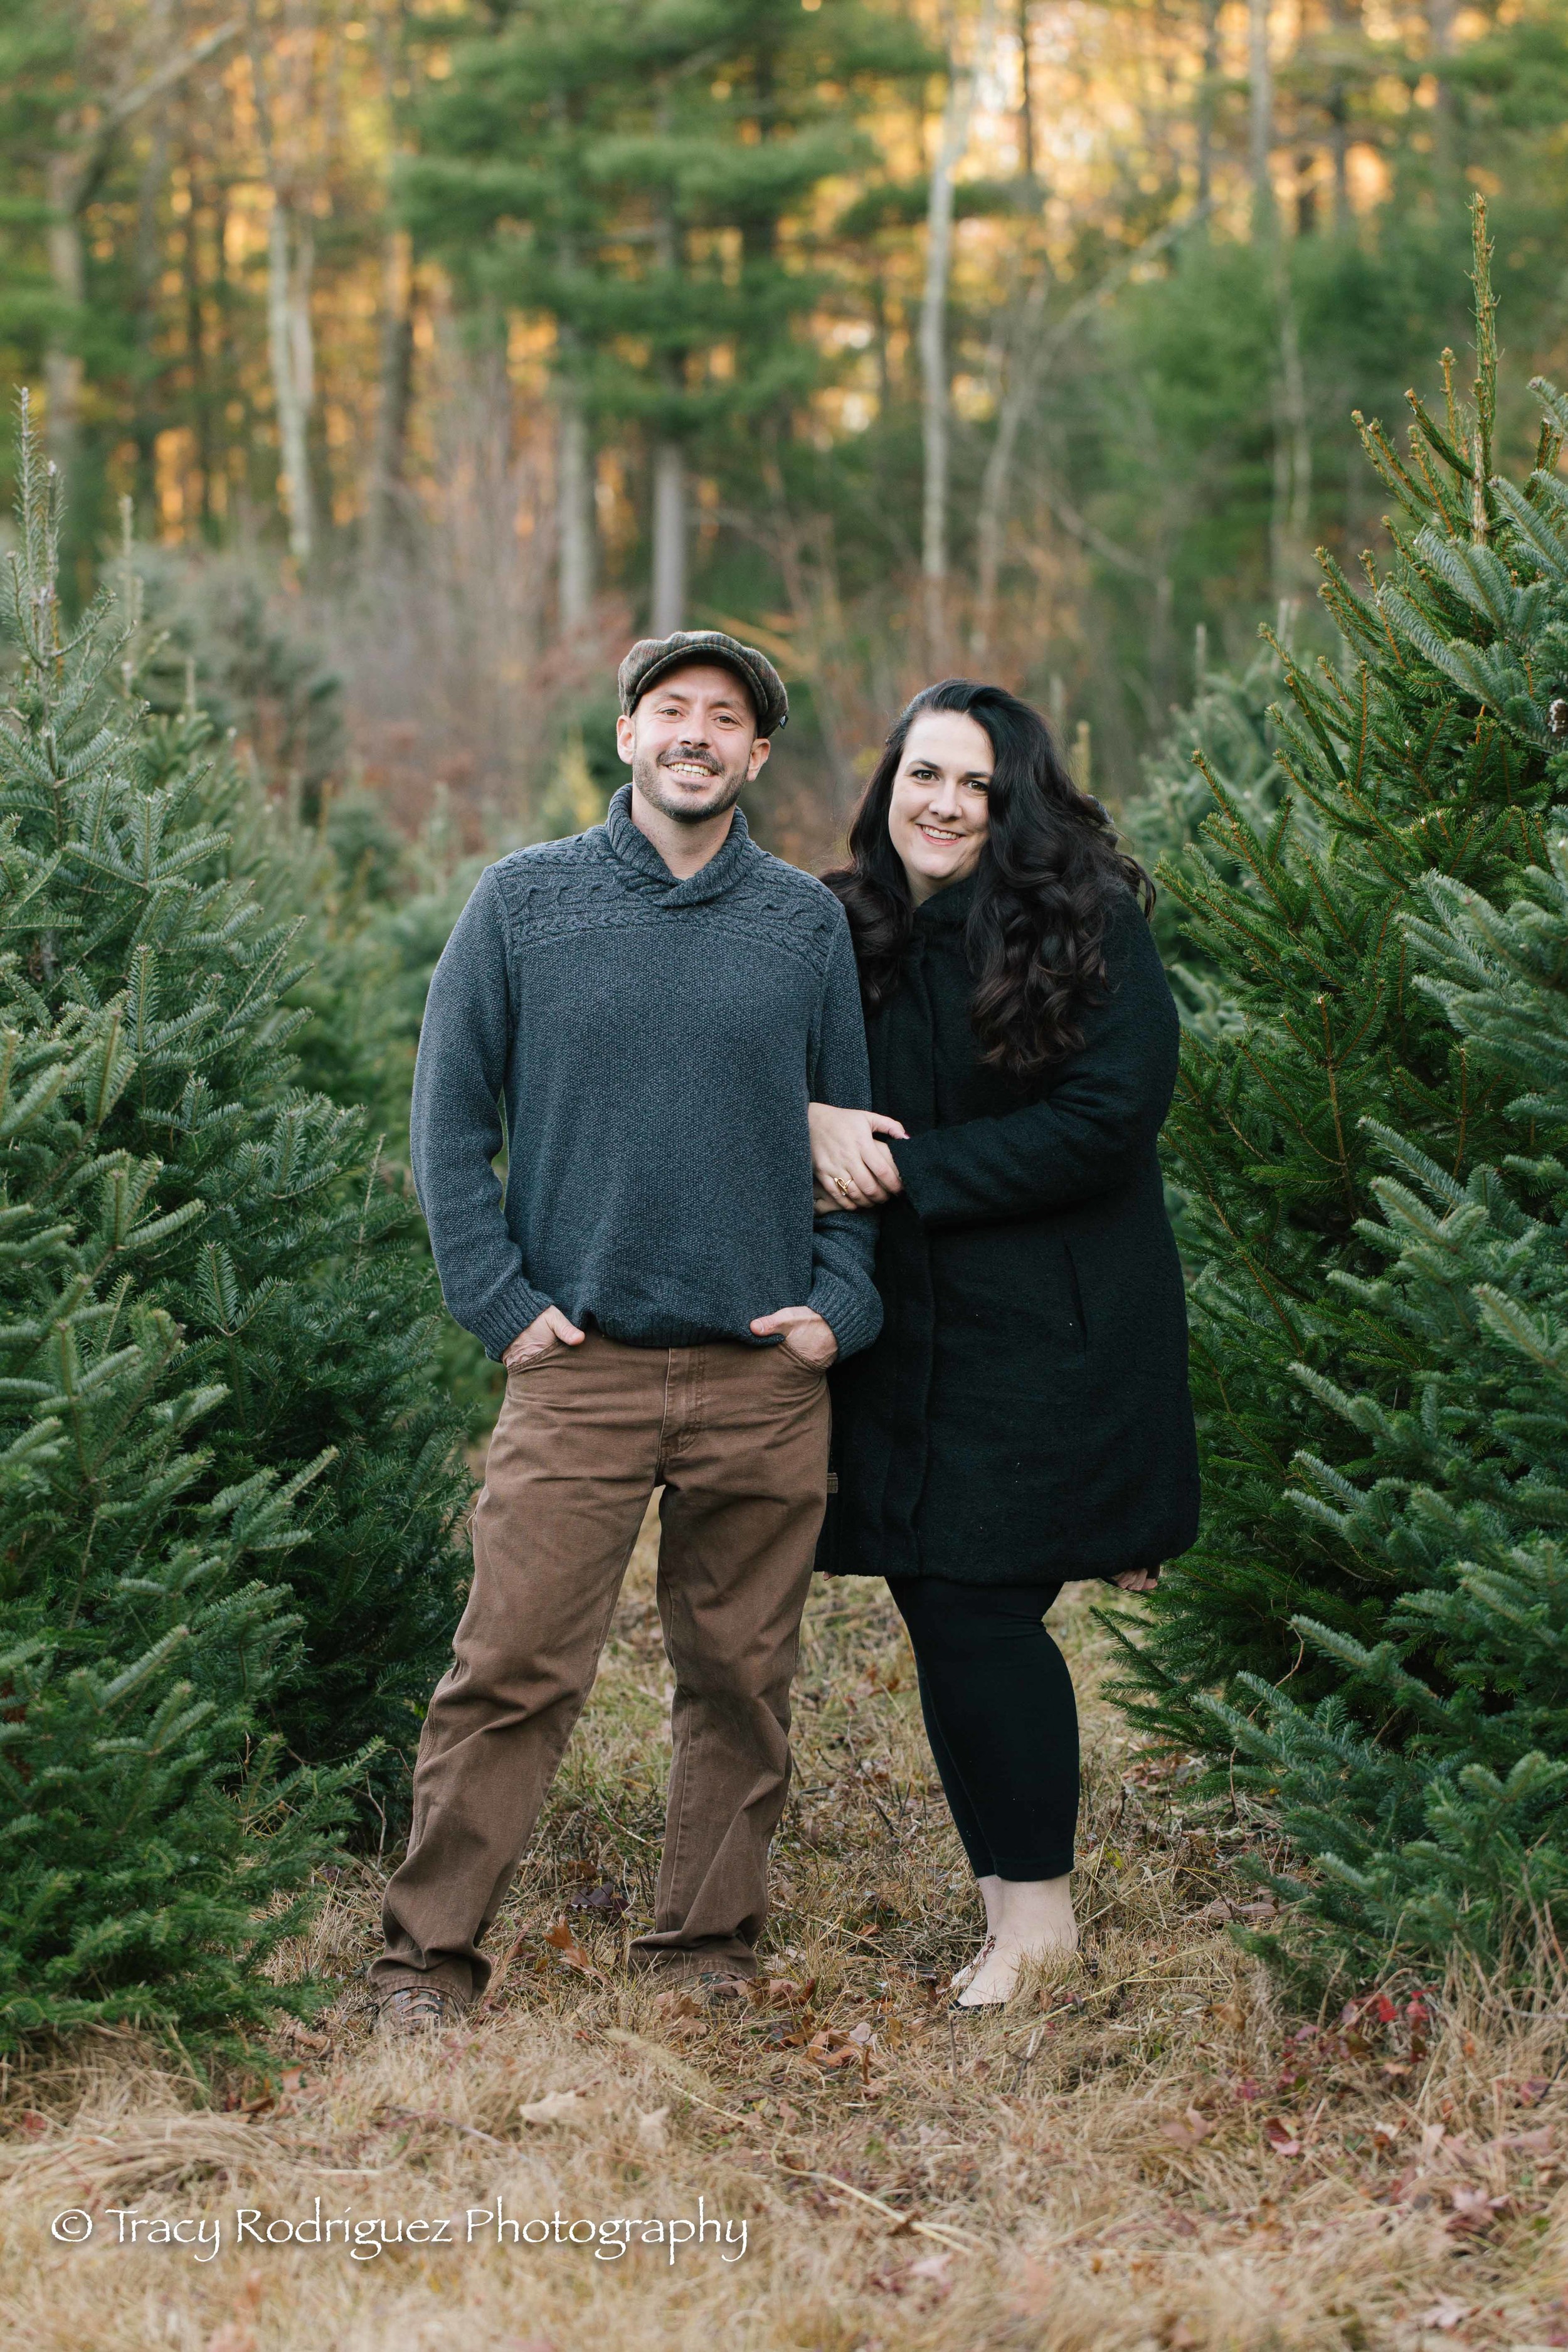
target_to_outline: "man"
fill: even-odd
[[[874,1339],[880,1322],[870,1221],[854,1213],[813,1218],[807,1102],[869,1105],[868,1075],[855,963],[843,911],[821,884],[759,850],[736,803],[788,713],[783,681],[763,655],[720,632],[637,643],[619,667],[618,750],[633,772],[598,828],[506,856],[483,873],[433,975],[415,1074],[411,1157],[447,1305],[509,1373],[473,1524],[474,1576],[449,1670],[436,1690],[419,1743],[410,1850],[385,1893],[385,1951],[371,1970],[389,2030],[437,2026],[479,1997],[490,1971],[478,1946],[504,1896],[589,1687],[649,1494],[663,1484],[658,1607],[676,1686],[667,1829],[652,1929],[632,1948],[643,1963],[713,1980],[751,1974],[766,1906],[766,1855],[788,1784],[789,1688],[826,1486],[828,1364]],[[505,1199],[494,1173],[504,1109]]]

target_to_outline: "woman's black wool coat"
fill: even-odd
[[[1102,1578],[1161,1564],[1194,1542],[1199,1499],[1182,1268],[1165,1209],[1155,1141],[1175,1085],[1179,1021],[1152,933],[1131,892],[1119,889],[1104,940],[1108,983],[1080,1016],[1083,1045],[1026,1088],[980,1062],[971,1023],[964,926],[976,887],[973,877],[939,892],[919,908],[897,992],[868,1024],[874,1106],[901,1120],[911,1139],[892,1146],[905,1191],[882,1211],[876,1272],[886,1316],[879,1341],[832,1372],[834,1473],[818,1563],[826,1572],[1012,1584]]]

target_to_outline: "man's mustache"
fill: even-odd
[[[708,773],[716,775],[722,772],[721,764],[710,754],[705,751],[678,747],[658,756],[656,764],[662,765],[679,764],[701,766]]]

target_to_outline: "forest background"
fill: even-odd
[[[1206,662],[1246,660],[1259,619],[1285,614],[1313,642],[1316,545],[1351,564],[1376,536],[1384,495],[1345,427],[1352,409],[1389,416],[1467,333],[1468,197],[1489,196],[1504,349],[1502,446],[1531,371],[1563,372],[1568,15],[1559,5],[1401,7],[1363,0],[651,0],[412,7],[401,0],[7,0],[0,17],[0,127],[9,168],[0,226],[0,376],[36,386],[47,448],[67,477],[66,593],[84,600],[132,520],[171,705],[194,696],[310,818],[321,806],[363,887],[389,883],[405,839],[443,808],[443,857],[579,827],[616,782],[609,677],[631,635],[681,624],[736,626],[781,660],[795,713],[752,814],[769,845],[810,865],[829,855],[891,711],[927,676],[984,668],[1049,709],[1103,797],[1120,805]]]

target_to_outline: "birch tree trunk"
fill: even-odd
[[[1273,81],[1269,43],[1269,0],[1248,0],[1248,144],[1254,236],[1259,236],[1272,231],[1275,212],[1271,167],[1274,125]]]
[[[81,166],[79,153],[68,150],[53,153],[47,166],[47,191],[50,216],[46,239],[50,276],[60,314],[50,329],[45,354],[46,438],[48,454],[69,479],[77,449],[83,374],[81,357],[70,347],[76,322],[79,318],[85,292],[85,271],[80,220]]]
[[[280,165],[256,0],[248,0],[247,28],[253,93],[264,171],[271,200],[268,229],[268,312],[269,364],[279,430],[281,496],[287,520],[290,553],[301,572],[310,565],[314,549],[313,504],[309,467],[308,422],[314,392],[313,352],[310,303],[314,247],[308,228],[296,231],[288,190]]]
[[[951,410],[947,367],[946,314],[952,238],[954,177],[968,144],[977,68],[991,48],[995,0],[984,0],[971,62],[962,68],[950,58],[949,89],[928,197],[926,272],[917,339],[923,383],[922,429],[923,483],[921,550],[927,665],[938,674],[946,667],[948,536],[947,526]]]

